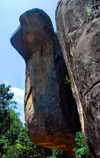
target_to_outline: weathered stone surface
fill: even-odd
[[[96,157],[100,158],[100,1],[98,0],[60,0],[57,7],[56,14],[56,20],[58,37],[60,42],[61,48],[63,52],[64,57],[69,73],[71,79],[73,95],[76,100],[79,113],[82,127],[89,151],[90,151],[91,157],[96,158]]]
[[[56,34],[54,33],[51,21],[47,14],[43,11],[38,9],[34,9],[24,13],[20,18],[20,25],[17,31],[12,35],[11,39],[11,43],[20,54],[25,60],[26,64],[25,101],[25,114],[26,124],[29,136],[32,142],[38,145],[43,146],[49,148],[66,150],[70,150],[70,155],[73,155],[72,149],[75,146],[74,137],[75,132],[80,130],[80,126],[77,109],[75,101],[73,98],[71,90],[70,85],[64,83],[65,81],[65,77],[68,73],[66,67],[61,51]]]

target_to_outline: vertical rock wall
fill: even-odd
[[[98,0],[59,0],[56,12],[56,18],[57,30],[58,36],[64,57],[69,73],[71,80],[73,94],[76,99],[78,111],[79,112],[82,128],[87,144],[90,153],[92,158],[100,157],[100,1]]]

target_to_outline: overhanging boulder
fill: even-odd
[[[31,140],[34,144],[50,148],[62,150],[66,150],[70,151],[71,155],[73,155],[73,149],[75,145],[74,137],[76,132],[80,130],[80,126],[77,109],[76,104],[71,91],[70,84],[65,84],[65,77],[68,73],[66,67],[60,47],[57,36],[54,32],[51,21],[49,17],[43,10],[37,9],[33,9],[24,13],[20,18],[20,25],[16,32],[12,35],[11,40],[12,45],[19,53],[25,60],[26,64],[26,70],[25,93],[25,101],[24,105],[25,111],[25,117],[28,134]]]

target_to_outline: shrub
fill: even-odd
[[[77,132],[76,135],[75,139],[77,147],[78,148],[74,149],[76,157],[77,158],[81,158],[83,155],[85,158],[89,158],[89,153],[87,149],[86,143],[82,132]]]

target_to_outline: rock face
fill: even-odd
[[[71,79],[72,87],[73,94],[76,99],[78,110],[80,117],[82,128],[91,157],[95,158],[100,157],[100,1],[98,0],[60,0],[57,7],[56,14],[56,20],[58,37],[60,42],[61,48],[63,52],[64,57],[69,73]]]
[[[33,9],[26,12],[20,17],[20,25],[16,32],[12,35],[11,39],[11,43],[13,46],[25,60],[26,64],[26,71],[25,94],[25,114],[26,124],[29,136],[32,142],[35,144],[49,148],[71,151],[70,152],[71,157],[74,157],[72,150],[75,145],[74,138],[75,133],[80,130],[80,125],[78,116],[77,107],[72,95],[71,89],[69,84],[65,84],[65,77],[68,73],[66,67],[56,34],[54,32],[51,21],[47,14],[43,11],[38,9]]]

